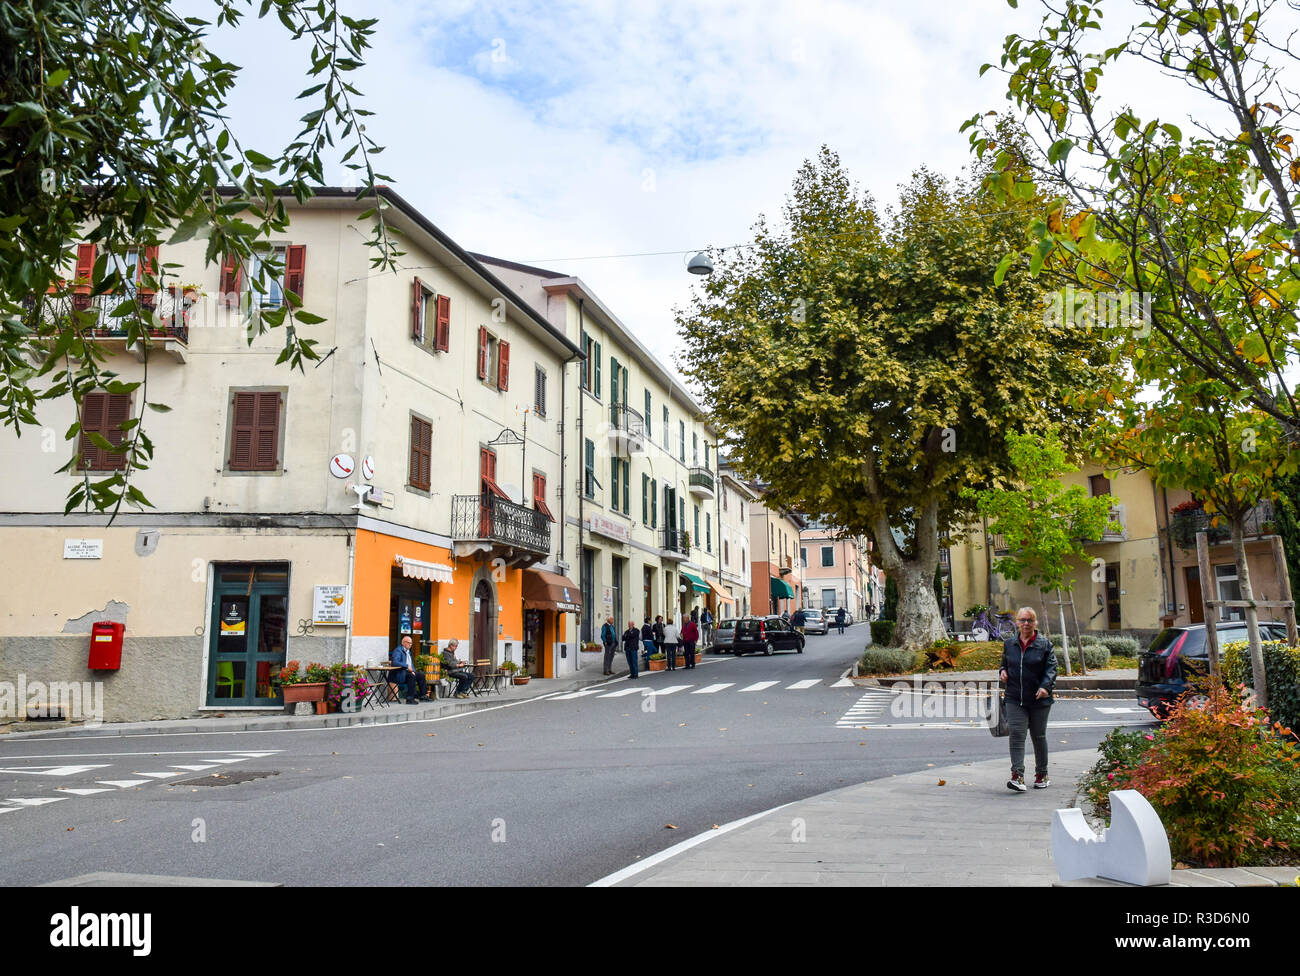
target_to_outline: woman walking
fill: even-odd
[[[693,617],[689,617],[681,628],[681,637],[686,661],[684,669],[695,669],[695,651],[699,636],[698,626]]]
[[[681,638],[679,629],[674,622],[674,618],[669,616],[663,626],[662,650],[666,657],[667,664],[666,669],[670,671],[675,670],[677,647],[680,642]]]
[[[1057,668],[1054,650],[1050,641],[1036,631],[1036,612],[1030,607],[1023,607],[1017,612],[1016,619],[1019,635],[1006,640],[1000,666],[1000,678],[1005,684],[1005,705],[1009,729],[1011,777],[1006,786],[1014,791],[1025,792],[1024,761],[1026,730],[1032,740],[1035,758],[1035,789],[1043,789],[1051,785],[1048,776],[1048,749],[1046,732]]]

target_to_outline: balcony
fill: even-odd
[[[1127,535],[1126,513],[1123,505],[1115,505],[1108,510],[1108,524],[1103,528],[1100,538],[1084,540],[1085,544],[1092,545],[1126,541]]]
[[[793,556],[789,555],[778,555],[777,560],[779,575],[784,576],[793,572]]]
[[[689,531],[673,528],[665,528],[661,530],[660,543],[663,558],[678,560],[684,560],[689,557],[690,543]]]
[[[552,525],[551,520],[537,510],[518,505],[496,495],[453,495],[451,532],[456,556],[467,556],[474,553],[485,553],[491,558],[504,558],[510,567],[528,566],[545,559],[550,552]]]
[[[1183,550],[1192,551],[1196,550],[1196,534],[1201,531],[1206,531],[1209,545],[1213,546],[1229,543],[1231,536],[1227,518],[1221,515],[1217,517],[1217,525],[1210,525],[1216,516],[1199,507],[1177,508],[1172,512],[1169,530],[1172,540]],[[1261,502],[1247,513],[1244,524],[1244,539],[1248,540],[1266,537],[1275,534],[1273,506],[1271,502]]]
[[[630,453],[642,452],[645,445],[645,422],[640,414],[625,403],[610,403],[609,410],[610,422],[608,432],[611,450],[618,453],[624,450]]]
[[[187,361],[189,333],[189,301],[169,291],[156,294],[138,294],[137,300],[141,315],[150,323],[144,331],[149,338],[148,349],[160,350],[179,362]],[[112,313],[125,301],[120,295],[73,295],[72,308],[78,311],[89,312],[96,317],[89,333],[97,342],[108,350],[129,352],[142,362],[145,357],[144,343],[137,341],[133,343],[128,340],[127,321],[133,317],[130,313],[120,317]]]
[[[715,495],[715,484],[713,474],[705,467],[693,467],[689,470],[688,481],[688,488],[691,494],[700,499],[713,499]]]

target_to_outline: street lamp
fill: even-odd
[[[702,251],[695,254],[687,263],[687,270],[692,274],[704,276],[711,275],[714,270],[714,266],[710,258]]]

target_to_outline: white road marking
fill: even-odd
[[[719,683],[710,685],[692,692],[692,694],[712,694],[733,686],[735,683]]]
[[[0,813],[15,812],[21,809],[21,807],[0,807]]]
[[[665,688],[652,690],[646,693],[649,695],[658,696],[663,696],[668,695],[693,687],[692,685],[679,685],[677,686],[669,686]]]
[[[1135,707],[1107,707],[1095,706],[1096,710],[1105,714],[1145,713],[1149,714],[1146,709]]]
[[[155,779],[160,779],[182,775],[177,772],[155,772],[133,771],[135,775],[145,776]]]
[[[638,686],[634,686],[601,695],[602,698],[619,697],[635,694],[641,694],[648,693],[648,691],[643,691],[642,687]]]
[[[804,679],[787,686],[785,690],[803,690],[812,687],[821,683],[821,679]]]
[[[549,699],[552,701],[558,701],[574,699],[586,696],[598,694],[606,689],[603,686],[597,688],[585,689],[570,693],[559,695]]]
[[[181,769],[189,771],[200,771],[215,768],[221,763],[211,763],[209,764],[181,764],[173,765],[173,769]]]
[[[124,789],[145,784],[152,781],[145,779],[138,780],[128,780],[96,781],[102,785],[113,786],[120,789]]]
[[[760,681],[738,690],[741,692],[755,692],[765,690],[779,683],[776,681]]]
[[[62,792],[83,796],[91,795],[104,792],[111,792],[111,790],[106,788],[81,788],[59,787],[57,789]]]
[[[7,798],[4,802],[15,804],[22,806],[38,806],[66,799],[66,797],[46,797],[42,798]]]
[[[0,768],[0,773],[18,773],[36,775],[61,776],[69,776],[95,769],[107,768],[108,764],[96,764],[94,765],[75,765],[40,767],[14,768]]]

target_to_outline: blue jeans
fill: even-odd
[[[1025,766],[1025,740],[1027,731],[1033,743],[1036,775],[1045,776],[1048,770],[1048,747],[1046,734],[1050,705],[1027,708],[1008,700],[1005,705],[1009,729],[1010,756],[1013,774],[1023,775]]]
[[[638,655],[636,647],[625,647],[624,652],[628,665],[631,678],[637,678],[639,674],[637,660]]]
[[[648,666],[649,656],[657,652],[653,640],[642,640],[642,647],[643,651],[642,658],[642,666]]]

